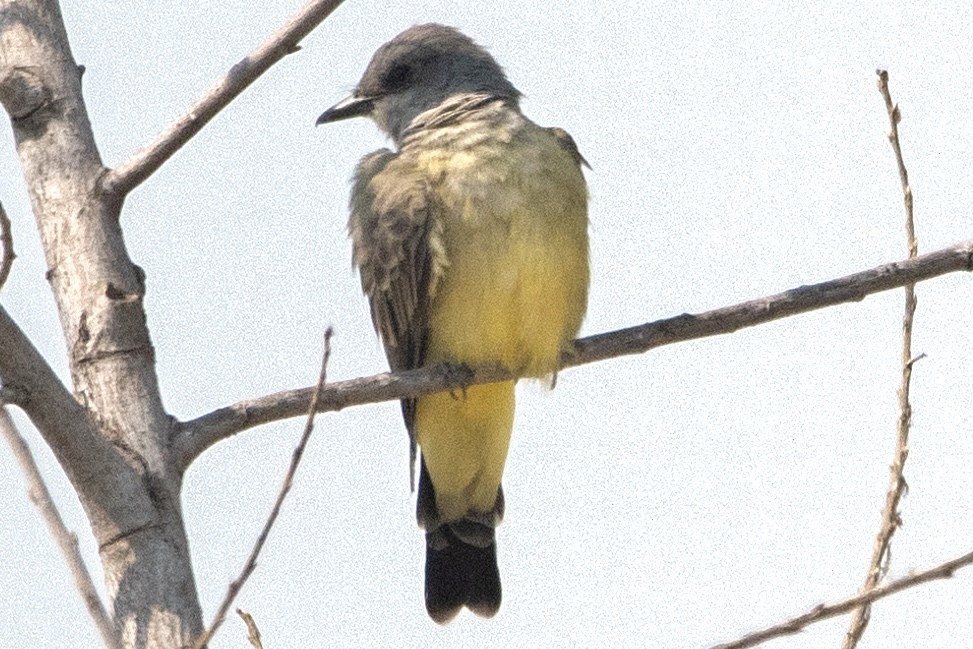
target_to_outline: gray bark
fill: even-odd
[[[166,648],[191,646],[203,629],[179,498],[183,473],[196,455],[174,440],[181,436],[195,437],[192,427],[180,426],[163,408],[143,304],[145,285],[143,273],[129,258],[118,219],[126,194],[149,176],[243,90],[278,60],[298,49],[298,43],[342,2],[338,0],[311,0],[156,139],[115,170],[102,166],[82,96],[82,69],[74,62],[57,0],[0,0],[0,102],[8,113],[48,266],[48,272],[67,346],[73,391],[67,390],[5,310],[0,306],[0,404],[16,404],[28,415],[54,453],[77,492],[99,546],[117,641],[123,647]]]
[[[203,628],[179,501],[181,473],[170,460],[167,447],[171,420],[163,408],[154,367],[154,355],[143,309],[144,277],[128,256],[118,221],[122,200],[98,189],[105,170],[98,155],[81,92],[82,71],[74,62],[56,1],[4,1],[0,1],[0,99],[9,116],[49,270],[49,275],[69,353],[73,395],[67,392],[6,313],[0,313],[0,372],[6,400],[14,402],[26,412],[54,452],[80,497],[99,547],[115,626],[124,647],[173,647],[187,645]]]

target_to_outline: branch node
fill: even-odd
[[[2,104],[12,120],[20,120],[28,117],[48,103],[50,94],[42,79],[27,68],[21,67],[14,67],[10,73],[0,79],[0,104]]]
[[[11,385],[2,385],[0,388],[0,406],[7,405],[12,405],[21,406],[27,402],[29,398],[29,394],[27,390],[21,386]]]
[[[909,360],[907,365],[911,369],[914,364],[926,358],[927,354],[924,352]]]

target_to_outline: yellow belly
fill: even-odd
[[[586,189],[578,167],[541,129],[523,165],[537,167],[536,172],[512,176],[500,170],[490,191],[483,191],[483,181],[492,179],[491,171],[472,167],[464,183],[453,159],[450,176],[461,180],[444,189],[445,208],[443,241],[447,263],[430,306],[426,360],[427,365],[446,360],[474,365],[498,363],[524,376],[541,377],[556,372],[561,352],[576,335],[585,311],[589,273],[587,244]],[[470,387],[465,394],[439,394],[417,399],[416,433],[436,492],[439,513],[444,521],[459,519],[468,511],[492,512],[503,471],[513,423],[515,382]],[[518,164],[518,160],[505,157],[503,164]]]

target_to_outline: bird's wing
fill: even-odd
[[[569,153],[579,166],[583,166],[591,169],[590,165],[580,152],[575,141],[569,133],[560,127],[548,127],[546,130],[554,136],[560,146]]]
[[[445,262],[441,241],[443,224],[432,214],[435,208],[423,177],[401,161],[395,153],[384,149],[368,155],[358,164],[353,185],[349,230],[353,245],[353,263],[359,269],[363,291],[369,299],[373,324],[383,343],[390,368],[394,371],[418,368],[423,365],[427,332],[428,305]],[[414,467],[416,456],[416,439],[414,427],[415,399],[402,400],[403,415],[410,438],[410,474],[414,486]]]

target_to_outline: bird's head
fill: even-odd
[[[433,23],[411,27],[383,45],[375,53],[352,95],[325,111],[317,120],[318,124],[359,116],[367,116],[396,141],[412,120],[418,115],[438,105],[451,96],[466,93],[484,93],[516,101],[521,95],[507,79],[502,69],[489,53],[455,28]]]

